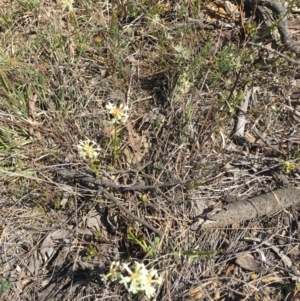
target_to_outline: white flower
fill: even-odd
[[[173,39],[173,36],[166,31],[164,31],[165,37],[166,39],[171,40]]]
[[[176,57],[180,59],[180,58],[189,59],[191,55],[191,50],[183,47],[183,46],[181,43],[175,46],[173,46],[173,47],[176,52]]]
[[[146,294],[147,298],[151,298],[154,297],[155,293],[155,291],[156,291],[154,287],[150,285],[146,285],[148,286],[145,286],[144,290],[145,292],[145,296]]]
[[[129,290],[129,286],[127,285],[131,282],[131,278],[128,276],[124,277],[121,273],[119,282],[120,284],[124,284],[124,286],[125,286],[127,290]]]
[[[123,266],[123,270],[124,269],[130,274],[132,274],[132,271],[127,263],[123,263],[122,268]]]
[[[111,264],[109,272],[105,275],[101,275],[101,280],[106,283],[109,278],[111,281],[118,281],[121,277],[121,275],[119,271],[120,266],[120,262],[118,260],[117,262],[113,261]]]
[[[111,114],[113,118],[112,117],[112,122],[117,124],[118,123],[124,123],[127,121],[128,117],[128,106],[122,104],[118,107],[109,102],[108,103],[106,106],[107,111],[108,109],[109,114]]]
[[[157,270],[151,269],[148,273],[146,280],[143,284],[142,288],[145,292],[146,296],[149,298],[153,297],[155,294],[155,289],[153,285],[157,284],[161,285],[163,280],[162,277],[158,276]]]
[[[100,275],[101,281],[103,281],[105,284],[108,280],[108,279],[107,275],[103,274]]]
[[[148,271],[144,264],[136,262],[130,268],[128,263],[122,263],[122,271],[121,273],[120,262],[112,262],[110,269],[107,275],[102,275],[102,279],[105,281],[108,279],[112,280],[124,285],[128,292],[131,292],[132,294],[136,294],[140,292],[144,292],[147,298],[151,299],[150,298],[154,296],[156,291],[155,284],[161,284],[163,280],[158,274],[157,270],[153,269],[149,270]],[[124,272],[128,275],[124,276],[122,273]]]
[[[63,9],[69,10],[69,11],[73,10],[73,6],[74,0],[62,0],[62,3]]]
[[[134,294],[142,290],[142,286],[143,284],[147,279],[148,271],[145,266],[144,264],[141,264],[137,262],[136,261],[134,267],[133,271],[129,268],[128,264],[124,263],[123,266],[123,267],[129,274],[129,278],[131,282],[130,286],[128,290],[128,291],[133,293]]]
[[[147,280],[149,284],[153,284],[156,283],[160,285],[163,281],[162,277],[159,276],[157,270],[153,269],[151,269],[148,274]]]
[[[178,83],[180,87],[183,94],[186,94],[189,90],[192,85],[192,82],[190,81],[186,72],[183,73],[183,74],[179,76],[179,78]]]
[[[95,141],[88,139],[84,141],[80,141],[77,147],[80,157],[90,160],[95,160],[98,156],[101,149],[97,144]]]
[[[154,14],[156,15],[153,15],[150,19],[153,25],[160,25],[161,24],[161,20],[159,15],[158,14]]]

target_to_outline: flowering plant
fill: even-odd
[[[87,139],[84,141],[79,141],[79,143],[77,146],[78,151],[80,156],[81,157],[90,161],[97,159],[99,152],[101,149],[94,140]]]
[[[117,282],[124,285],[127,290],[133,294],[136,294],[141,292],[145,294],[148,299],[154,296],[156,290],[154,284],[162,284],[163,279],[158,274],[157,270],[153,269],[148,270],[144,264],[135,261],[131,268],[128,263],[123,263],[122,267],[119,262],[112,262],[109,271],[106,275],[102,275],[102,279],[105,283],[109,280]]]
[[[121,124],[125,124],[128,119],[128,106],[126,105],[121,104],[118,106],[111,104],[113,103],[107,102],[109,103],[105,106],[108,112],[111,116],[112,117],[111,121],[114,127],[113,146],[113,162],[116,162],[116,160],[118,156],[118,124],[123,123]]]
[[[96,142],[92,140],[88,139],[84,141],[80,140],[77,146],[79,156],[89,161],[89,165],[90,171],[94,173],[97,178],[98,175],[98,171],[100,167],[100,160],[98,160],[99,153],[101,150],[100,146],[98,146]]]
[[[74,9],[73,8],[74,0],[63,0],[62,3],[63,8],[70,11]]]
[[[120,106],[113,105],[112,103],[108,102],[108,105],[107,103],[106,108],[111,116],[112,116],[112,120],[110,121],[114,124],[118,124],[121,123],[125,124],[128,118],[128,106],[126,105],[120,104]]]

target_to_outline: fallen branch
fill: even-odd
[[[159,187],[157,186],[135,185],[134,184],[130,185],[120,185],[104,179],[96,179],[91,176],[83,175],[84,174],[79,174],[75,172],[63,169],[54,169],[60,179],[64,181],[68,181],[72,180],[76,183],[79,183],[86,187],[97,190],[101,193],[105,195],[119,207],[123,211],[131,217],[132,219],[148,228],[160,236],[162,236],[164,233],[160,231],[155,228],[150,224],[144,220],[136,216],[131,212],[120,202],[110,193],[104,188],[107,187],[118,189],[131,190],[137,190],[142,188],[147,189],[153,189]]]
[[[300,190],[293,188],[282,188],[275,191],[264,194],[247,200],[241,201],[237,201],[223,206],[221,210],[205,221],[201,226],[202,229],[215,228],[220,228],[231,225],[236,223],[240,223],[245,221],[267,215],[273,214],[283,209],[300,203]]]

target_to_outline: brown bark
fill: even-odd
[[[224,227],[236,223],[240,223],[244,221],[260,217],[260,216],[273,214],[285,208],[289,207],[293,205],[300,204],[300,190],[293,188],[282,188],[275,191],[264,194],[247,200],[234,202],[223,206],[222,210],[215,214],[211,219],[216,222],[210,223],[206,222],[202,224],[201,228],[207,229],[208,228],[213,228]]]

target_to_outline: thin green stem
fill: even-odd
[[[117,124],[114,124],[114,130],[113,145],[113,162],[115,165],[118,155],[118,144],[117,129]]]

